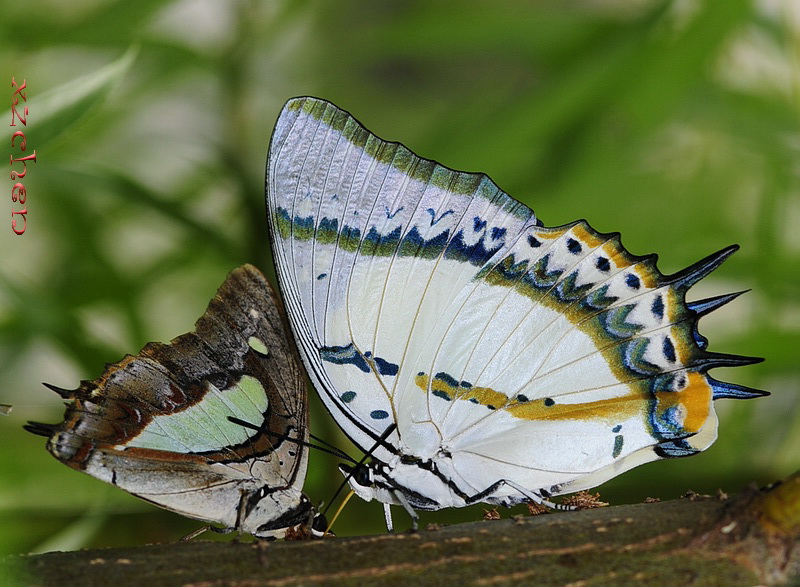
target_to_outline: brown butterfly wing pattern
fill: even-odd
[[[313,510],[302,490],[307,464],[308,415],[305,382],[299,359],[287,332],[277,296],[261,271],[247,264],[231,272],[191,332],[178,337],[168,344],[148,343],[139,354],[108,365],[101,376],[70,391],[47,385],[68,400],[64,421],[54,425],[29,423],[27,430],[48,437],[47,449],[60,461],[171,511],[260,536],[270,536],[282,529],[308,520]]]

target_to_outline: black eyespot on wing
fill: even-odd
[[[663,299],[661,295],[658,295],[653,301],[651,307],[651,311],[659,320],[663,319],[665,309]]]
[[[582,245],[576,240],[570,237],[567,241],[567,248],[570,253],[578,255],[582,250]]]
[[[669,362],[674,363],[676,360],[676,354],[674,345],[669,337],[665,337],[662,344],[662,350],[665,357]]]

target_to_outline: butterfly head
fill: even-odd
[[[327,518],[324,513],[319,512],[314,514],[308,527],[313,538],[323,538],[326,534],[330,536],[334,534],[328,531],[330,525]]]
[[[368,464],[361,463],[354,466],[343,464],[338,465],[339,470],[344,476],[351,488],[358,496],[366,501],[370,501],[376,499],[383,501],[379,495],[379,488],[375,481],[382,481],[382,485],[386,486],[385,480],[372,463]]]
[[[374,460],[370,463],[354,465],[339,464],[339,470],[345,477],[351,488],[358,496],[366,501],[376,500],[385,504],[401,505],[412,515],[414,510],[435,510],[440,508],[441,498],[450,490],[430,469],[421,466],[417,463],[399,463],[387,464]],[[420,480],[429,491],[424,494],[418,490]]]
[[[240,530],[260,538],[279,538],[283,536],[287,528],[298,526],[308,527],[313,534],[315,528],[320,524],[316,518],[322,514],[317,514],[311,502],[305,495],[301,494],[295,505],[291,506],[292,497],[285,491],[271,491],[266,486],[249,498],[245,516],[241,523]]]
[[[339,469],[356,495],[368,502],[374,499],[382,503],[412,507],[418,509],[432,509],[428,505],[429,500],[423,496],[411,490],[395,478],[396,469],[379,461],[374,460],[369,463],[361,463],[354,466],[343,464],[339,464]],[[407,479],[402,472],[397,476],[401,479]]]

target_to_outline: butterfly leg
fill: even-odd
[[[418,531],[418,517],[415,511],[412,507],[403,493],[399,490],[394,492],[394,495],[412,519],[412,531]],[[393,532],[393,526],[390,508],[390,504],[384,504],[384,510],[387,527],[388,532]]]
[[[234,527],[228,530],[228,532],[237,531],[240,535],[246,533],[243,529],[243,523],[252,507],[252,502],[257,501],[257,496],[263,492],[263,487],[262,490],[254,494],[244,490],[240,490],[240,499],[237,508],[237,512],[236,521]]]
[[[182,537],[179,541],[184,542],[190,541],[207,531],[211,531],[218,534],[227,534],[238,531],[236,528],[222,528],[210,525],[206,525],[197,529]]]
[[[198,528],[183,537],[178,541],[183,542],[190,541],[209,530],[215,530],[215,527],[209,525],[205,525],[199,528]]]
[[[541,492],[531,491],[512,481],[505,479],[501,479],[486,489],[466,499],[467,503],[470,504],[481,502],[493,494],[501,487],[505,485],[512,488],[529,500],[554,510],[561,510],[570,511],[576,509],[574,506],[566,506],[562,504],[557,504],[546,499]]]
[[[393,528],[393,523],[390,504],[384,502],[384,515],[388,533],[393,533],[394,529]]]

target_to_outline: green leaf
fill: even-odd
[[[20,101],[16,108],[19,112],[25,105],[30,113],[23,131],[35,141],[36,148],[40,149],[50,142],[63,137],[80,122],[84,120],[99,108],[110,93],[121,83],[139,51],[137,47],[131,47],[124,55],[115,61],[93,72],[32,97],[26,102]],[[5,114],[5,120],[11,120],[11,110]]]

